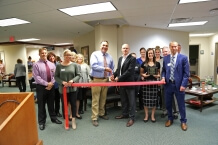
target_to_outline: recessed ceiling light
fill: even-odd
[[[58,44],[53,44],[56,45],[71,45],[73,43],[56,43]]]
[[[81,6],[73,7],[69,8],[59,9],[61,11],[71,16],[81,15],[95,13],[104,12],[111,11],[115,11],[116,9],[112,4],[111,2],[105,2],[103,3],[93,4]]]
[[[189,34],[190,37],[202,37],[211,36],[215,34],[213,33],[203,33],[201,34]]]
[[[176,27],[189,26],[202,25],[203,25],[209,21],[200,21],[198,22],[194,22],[180,23],[172,23],[167,26],[169,27]]]
[[[179,3],[179,4],[190,3],[199,2],[210,1],[212,0],[180,0]]]
[[[30,38],[28,39],[21,39],[16,41],[20,41],[25,42],[32,41],[36,41],[41,39],[34,38]]]
[[[6,19],[0,20],[0,26],[2,27],[15,25],[24,24],[30,23],[30,22],[16,18],[9,18],[11,19]]]

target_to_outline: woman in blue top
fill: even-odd
[[[62,116],[59,111],[60,109],[60,95],[59,91],[58,84],[57,82],[54,83],[55,91],[55,103],[54,101],[55,105],[54,103],[55,107],[55,112],[57,116],[58,117],[62,117]],[[56,56],[53,52],[49,52],[47,56],[47,59],[51,62],[55,64],[55,67],[57,63],[56,62]]]

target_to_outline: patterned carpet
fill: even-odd
[[[144,111],[141,110],[136,112],[136,121],[132,127],[126,127],[127,119],[119,120],[114,119],[115,116],[121,114],[121,107],[111,107],[107,109],[109,116],[110,120],[105,120],[99,119],[99,127],[94,127],[91,123],[91,104],[90,99],[88,102],[87,111],[82,115],[83,119],[81,120],[76,119],[77,126],[76,130],[71,129],[67,131],[64,128],[63,124],[59,125],[51,123],[49,116],[47,118],[46,127],[44,131],[38,130],[39,138],[43,140],[44,145],[69,145],[73,144],[78,145],[218,145],[218,103],[217,101],[209,105],[204,107],[202,112],[199,111],[199,109],[189,105],[186,106],[187,115],[188,123],[188,131],[182,131],[180,125],[179,119],[175,120],[173,125],[169,127],[165,127],[165,122],[167,118],[160,118],[162,111],[160,110],[156,110],[156,123],[152,123],[150,119],[146,124],[142,121],[144,117]],[[9,87],[0,87],[0,92],[17,92],[19,88]],[[213,96],[217,99],[218,98],[218,94]],[[187,95],[186,98],[190,98],[192,96]],[[64,122],[63,118],[59,118],[60,120]],[[37,110],[37,103],[35,106]]]

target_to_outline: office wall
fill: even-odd
[[[3,45],[5,46],[0,46],[0,51],[4,51],[5,58],[5,62],[4,63],[6,67],[6,71],[7,75],[9,73],[13,73],[14,71],[14,67],[17,62],[18,57],[19,58],[23,60],[23,64],[25,64],[27,68],[27,64],[26,61],[27,63],[26,50],[25,45]]]
[[[73,40],[74,48],[78,51],[76,52],[81,53],[81,47],[88,46],[89,46],[89,54],[90,56],[91,52],[95,51],[95,31],[91,31],[91,32],[84,34],[84,35],[73,38]]]
[[[210,37],[190,37],[190,45],[199,45],[199,51],[202,50],[204,50],[204,54],[200,54],[199,57],[199,67],[198,65],[199,71],[199,75],[201,79],[204,79],[206,75],[207,77],[208,75],[216,77],[215,69],[214,64],[215,66],[215,44],[218,43],[218,34],[215,35]]]
[[[212,75],[212,71],[211,73],[210,70],[208,63],[209,65],[210,59],[208,59],[210,56],[210,49],[208,45],[209,43],[209,38],[203,37],[190,37],[190,41],[189,44],[192,45],[199,45],[199,55],[198,72],[199,72],[198,74],[202,80],[203,79],[209,74]],[[201,49],[202,50],[204,51],[204,54],[200,54]]]
[[[172,41],[176,41],[182,45],[182,49],[181,53],[182,53],[188,56],[189,54],[189,33],[186,32],[174,31],[160,29],[148,28],[144,27],[129,26],[125,26],[118,28],[120,29],[119,32],[121,34],[118,34],[119,38],[117,39],[119,40],[118,45],[118,50],[124,42],[129,44],[131,48],[131,52],[135,52],[137,55],[138,58],[140,55],[139,50],[141,47],[150,48],[155,48],[155,46],[160,46],[161,48],[164,46],[169,46],[169,43]],[[121,56],[121,51],[118,51],[118,55],[119,56]]]

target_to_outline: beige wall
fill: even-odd
[[[208,74],[212,75],[211,71],[209,70],[211,69],[208,64],[209,64],[210,60],[211,59],[207,59],[210,57],[210,51],[208,46],[209,42],[209,38],[200,37],[196,37],[196,38],[191,37],[190,40],[189,44],[192,45],[199,45],[199,57],[198,70],[198,74],[201,79],[204,79]],[[204,50],[204,54],[200,54],[200,50]]]
[[[73,38],[73,40],[74,48],[78,51],[76,52],[81,53],[81,47],[88,46],[89,46],[89,57],[90,59],[90,55],[94,50],[95,52],[95,31],[91,31],[91,32],[85,34],[81,36]]]
[[[140,55],[139,50],[141,47],[150,48],[155,48],[155,46],[160,46],[161,48],[164,46],[169,46],[169,43],[172,41],[176,41],[182,45],[182,53],[188,56],[189,54],[188,47],[189,49],[189,33],[185,32],[176,31],[172,31],[159,29],[147,28],[143,27],[125,26],[118,28],[120,29],[119,32],[121,34],[118,34],[119,38],[117,39],[119,40],[118,45],[118,49],[122,47],[120,46],[124,43],[128,43],[130,45],[131,51],[136,53],[138,58]],[[118,51],[118,56],[121,56],[121,51]]]
[[[121,47],[123,43],[127,43],[130,45],[131,51],[132,52],[136,52],[138,58],[140,56],[139,53],[139,49],[142,47],[148,48],[157,46],[157,45],[161,46],[159,47],[168,46],[171,41],[175,41],[179,42],[182,46],[182,53],[188,56],[189,54],[189,35],[187,32],[173,31],[158,29],[147,28],[141,27],[127,26],[117,27],[116,25],[108,26],[99,25],[95,27],[95,31],[81,36],[79,37],[74,38],[73,41],[77,50],[82,46],[89,45],[93,44],[95,47],[94,49],[90,49],[89,54],[90,56],[93,51],[98,50],[99,50],[100,42],[103,40],[108,40],[109,42],[109,49],[108,51],[112,56],[114,60],[115,64],[115,69],[116,67],[118,58],[122,55],[121,51]],[[91,43],[95,41],[95,44]],[[96,37],[93,37],[93,33],[94,35]]]
[[[118,58],[117,53],[117,41],[118,43],[117,36],[118,30],[116,25],[109,25],[111,26],[107,25],[108,26],[101,25],[99,25],[95,27],[95,41],[96,49],[94,50],[100,50],[100,43],[104,40],[108,41],[109,42],[109,46],[108,53],[112,56],[115,63],[116,66],[117,58]]]
[[[27,63],[26,50],[25,45],[12,45],[6,46],[7,45],[3,46],[0,46],[0,51],[4,51],[5,58],[5,62],[4,62],[6,69],[6,73],[13,73],[14,71],[14,67],[17,62],[18,57],[19,58],[23,60],[23,65],[24,63],[27,67],[27,65],[26,61]]]
[[[215,68],[216,68],[215,65],[217,65],[213,62],[215,62],[215,44],[218,43],[218,34],[210,37],[190,37],[190,45],[199,45],[199,51],[202,50],[204,50],[204,54],[200,54],[199,57],[199,67],[198,65],[199,71],[199,75],[201,79],[204,79],[206,75],[207,76],[214,76],[215,79],[217,76]]]

